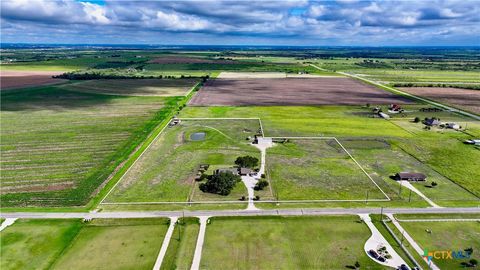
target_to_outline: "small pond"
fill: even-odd
[[[204,132],[195,132],[190,135],[190,139],[193,141],[201,141],[205,140],[206,133]]]

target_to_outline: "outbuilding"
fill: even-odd
[[[243,168],[243,167],[238,171],[240,171],[240,175],[245,176],[245,175],[249,175],[252,171],[252,170],[248,168]]]
[[[400,172],[395,175],[395,179],[397,180],[416,181],[425,181],[427,176],[422,173],[408,172]]]

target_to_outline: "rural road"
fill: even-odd
[[[299,209],[260,210],[249,211],[241,210],[210,210],[188,211],[120,211],[88,213],[74,212],[48,212],[44,213],[40,212],[22,212],[0,213],[0,217],[5,218],[49,219],[50,218],[60,219],[77,218],[140,218],[169,217],[180,217],[184,216],[189,217],[216,216],[276,216],[323,215],[340,215],[376,214],[380,214],[382,211],[379,206],[378,208],[321,208]],[[480,213],[480,207],[474,207],[470,208],[384,208],[383,211],[384,214],[409,214],[456,213]]]

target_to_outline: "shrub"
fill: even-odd
[[[431,185],[433,187],[437,186],[438,184],[436,182],[432,182]]]
[[[419,117],[415,117],[413,121],[415,123],[419,123],[420,122],[420,118]]]
[[[266,175],[265,174],[261,174],[261,178],[266,178]]]
[[[356,268],[360,268],[360,264],[357,260],[354,265]]]
[[[254,188],[254,189],[258,191],[258,190],[262,190],[269,185],[268,181],[264,180],[261,180],[257,182]]]
[[[469,262],[469,264],[473,267],[477,266],[478,265],[478,261],[475,259],[470,259]]]

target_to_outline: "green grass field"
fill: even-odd
[[[135,96],[184,96],[200,81],[193,79],[114,79],[111,80],[95,80],[83,81],[65,85],[64,88],[69,90],[88,93],[96,93],[110,95]]]
[[[199,222],[197,218],[181,218],[175,228],[166,253],[161,266],[161,269],[167,270],[170,269],[182,269],[187,270],[191,268],[192,263],[196,245],[197,238],[199,230]]]
[[[198,184],[195,179],[200,164],[209,164],[212,168],[208,169],[213,172],[213,167],[233,167],[235,159],[239,156],[250,155],[259,157],[260,153],[257,149],[249,145],[246,137],[254,135],[259,128],[259,120],[183,120],[181,124],[173,127],[167,127],[159,137],[124,177],[104,202],[176,202],[222,200],[237,200],[242,196],[246,195],[246,190],[243,184],[239,183],[229,196],[224,196],[202,192],[198,189]],[[206,133],[205,140],[199,141],[191,141],[191,135],[198,132]]]
[[[151,269],[155,262],[168,226],[168,219],[111,220],[94,220],[90,223],[85,225],[62,255],[55,263],[52,268],[55,269]]]
[[[354,265],[357,260],[360,264],[362,269],[386,269],[368,257],[363,248],[364,244],[371,234],[366,224],[356,222],[360,219],[355,216],[330,216],[326,217],[227,217],[211,218],[211,222],[207,227],[200,268],[205,269],[345,269],[349,265]]]
[[[464,249],[473,248],[472,259],[480,260],[479,249],[480,251],[480,226],[479,222],[461,222],[401,222],[402,227],[406,230],[423,249],[426,249],[430,252],[441,250],[452,250],[456,252],[461,251],[465,254]],[[442,269],[458,269],[462,268],[461,262],[469,261],[466,259],[434,259],[433,260],[436,265]],[[426,232],[427,228],[431,233]]]
[[[0,233],[0,267],[3,270],[36,269],[49,269],[54,262],[77,234],[82,226],[80,220],[17,220],[15,223]]]
[[[93,192],[108,176],[146,137],[152,129],[174,110],[181,97],[119,97],[66,91],[58,87],[43,87],[3,93],[0,119],[2,123],[1,135],[2,145],[2,183],[1,192],[2,206],[46,205],[63,206],[80,205],[85,204]]]
[[[361,170],[341,147],[337,142],[331,139],[303,140],[292,139],[287,143],[279,144],[267,150],[267,171],[276,199],[281,200],[360,200],[371,199],[387,199],[374,184]]]

